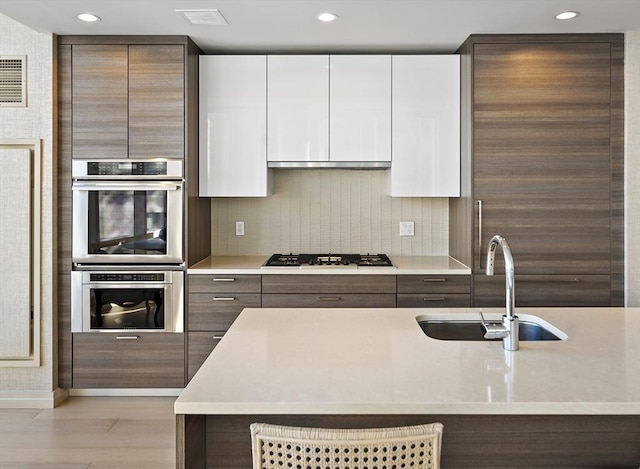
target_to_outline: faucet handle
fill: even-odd
[[[482,311],[479,312],[482,325],[485,331],[484,336],[485,339],[503,339],[509,335],[509,330],[502,324],[490,324],[485,321]]]

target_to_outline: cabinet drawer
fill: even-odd
[[[462,307],[470,307],[471,303],[470,294],[449,293],[441,294],[405,294],[397,294],[397,307],[402,308],[412,308],[416,307],[423,308],[439,308]]]
[[[192,274],[188,276],[189,280],[189,292],[215,292],[260,293],[261,289],[261,275],[206,275]]]
[[[470,275],[443,276],[431,275],[401,275],[397,277],[397,288],[398,294],[411,293],[464,293],[469,294],[471,286],[471,279]]]
[[[396,292],[396,275],[328,275],[303,274],[299,275],[262,275],[262,293],[312,293],[316,294],[333,293],[372,293],[376,294]]]
[[[208,293],[189,293],[188,316],[187,322],[189,331],[224,331],[228,329],[243,309],[248,307],[257,308],[261,308],[261,298],[260,294],[254,293],[229,293],[224,295]]]
[[[262,294],[262,308],[272,307],[323,308],[384,308],[396,306],[396,294],[347,294],[342,293],[338,294]]]
[[[515,275],[515,292],[516,306],[522,307],[537,306],[563,307],[580,306],[611,306],[610,281],[610,276],[606,275]],[[498,307],[505,305],[505,275],[490,276],[482,275],[474,275],[474,306]]]
[[[187,367],[188,375],[187,380],[190,381],[209,355],[213,349],[217,346],[225,332],[224,330],[219,332],[190,332],[188,335],[188,362]]]
[[[184,384],[184,334],[162,333],[83,333],[73,334],[73,388],[182,388]]]

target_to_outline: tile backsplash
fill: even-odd
[[[392,255],[448,255],[448,198],[392,198],[386,195],[386,170],[306,169],[281,169],[274,171],[274,195],[264,198],[212,198],[212,255],[264,255],[274,253],[325,253],[386,253]],[[399,221],[413,221],[415,225],[415,237],[400,237],[399,232]],[[235,236],[235,221],[245,221],[245,236]]]

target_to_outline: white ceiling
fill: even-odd
[[[188,35],[207,53],[235,51],[240,52],[365,52],[369,51],[384,52],[415,51],[426,52],[453,52],[471,34],[526,33],[617,33],[640,29],[640,0],[292,0],[0,0],[0,12],[37,31],[60,34],[121,34]],[[219,9],[229,24],[222,26],[191,25],[176,9],[212,9]],[[327,24],[318,22],[315,17],[324,10],[339,14],[339,21]],[[563,22],[554,19],[554,14],[566,10],[578,10],[581,14],[575,19]],[[91,12],[101,17],[102,21],[90,24],[77,20],[76,15],[81,12]]]

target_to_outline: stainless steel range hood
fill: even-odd
[[[289,162],[283,161],[272,161],[267,164],[269,168],[292,169],[302,169],[306,168],[310,169],[317,168],[328,168],[351,169],[386,169],[391,167],[391,162],[387,161],[293,161]]]

